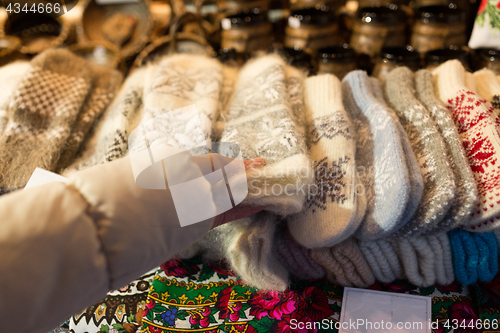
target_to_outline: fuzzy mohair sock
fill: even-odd
[[[68,174],[74,171],[115,160],[125,156],[128,152],[128,136],[137,126],[139,122],[143,107],[143,96],[146,68],[140,68],[128,76],[118,94],[102,116],[100,121],[90,138],[85,143],[82,151],[64,174]]]
[[[17,90],[12,96],[8,110],[8,122],[0,140],[0,187],[11,188],[24,187],[37,166],[50,171],[55,171],[61,152],[68,138],[90,88],[91,76],[87,61],[74,55],[70,51],[62,49],[50,49],[40,54],[31,61],[31,68],[18,85]]]
[[[448,61],[434,70],[433,74],[438,96],[446,104],[456,126],[477,185],[479,200],[470,218],[470,223],[463,227],[473,231],[486,232],[500,225],[500,170],[499,166],[500,150],[500,122],[490,104],[465,88],[464,77],[465,70],[459,61]]]
[[[491,103],[498,117],[500,113],[500,84],[497,80],[494,72],[485,68],[475,72],[473,75],[475,79],[477,90],[477,94]]]
[[[2,134],[8,121],[7,112],[11,97],[17,88],[19,83],[23,78],[26,73],[31,69],[31,65],[29,61],[16,61],[16,62],[0,67],[0,135]]]
[[[407,67],[400,67],[393,70],[387,75],[385,85],[387,98],[395,110],[407,134],[419,164],[424,182],[424,190],[418,210],[412,219],[392,236],[400,237],[416,236],[435,227],[444,217],[453,204],[456,187],[452,170],[446,158],[446,149],[443,138],[439,132],[437,125],[426,108],[415,98],[414,75]]]
[[[410,184],[408,170],[402,145],[396,125],[396,121],[376,99],[373,95],[368,75],[363,71],[352,71],[342,80],[342,95],[344,104],[354,126],[356,134],[356,157],[357,173],[363,184],[367,195],[367,211],[364,219],[356,234],[357,239],[374,240],[393,232],[402,226],[404,212],[408,203],[410,194]]]
[[[309,78],[305,81],[304,90],[304,101],[311,156],[314,161],[314,168],[315,186],[308,191],[305,206],[303,211],[288,218],[288,226],[291,234],[299,243],[308,248],[329,247],[341,242],[353,234],[358,227],[361,221],[356,217],[358,197],[356,191],[355,134],[342,102],[341,82],[334,75],[321,75]]]
[[[375,241],[359,241],[359,245],[361,252],[369,265],[377,281],[384,283],[390,283],[398,279],[403,279],[405,276],[403,266],[397,252],[397,244],[393,241],[383,238]]]
[[[234,94],[229,104],[229,109],[225,117],[224,131],[220,142],[236,143],[240,148],[244,159],[264,158],[266,162],[265,167],[247,172],[249,193],[244,203],[248,205],[265,205],[267,210],[283,216],[301,211],[308,193],[308,186],[313,180],[312,166],[306,150],[302,93],[303,73],[285,64],[282,58],[276,55],[267,55],[248,62],[240,71]],[[222,156],[232,153],[221,150]]]
[[[385,100],[382,83],[377,78],[370,78],[370,82],[374,96],[378,101],[393,118],[397,128],[402,145],[403,151],[405,158],[409,177],[410,191],[410,197],[403,215],[401,223],[403,225],[410,221],[419,205],[423,192],[424,185],[422,176],[419,165],[408,137],[393,109],[388,106]]]
[[[273,240],[273,253],[281,264],[293,275],[303,280],[314,280],[323,278],[326,274],[324,269],[312,259],[307,249],[296,242],[290,234],[285,230],[278,229]]]
[[[375,277],[367,262],[360,251],[357,241],[353,236],[346,240],[330,248],[319,248],[311,250],[311,257],[317,262],[326,269],[326,276],[329,281],[335,284],[346,287],[354,287],[363,288],[372,285],[375,281]]]
[[[58,162],[57,170],[62,170],[69,166],[73,161],[84,140],[89,132],[93,124],[97,122],[108,105],[112,100],[120,87],[123,77],[121,73],[116,70],[93,64],[90,68],[92,75],[92,87],[73,127],[70,135]]]
[[[419,100],[429,111],[436,122],[447,148],[447,157],[455,178],[456,188],[455,201],[448,213],[438,225],[438,228],[443,231],[447,231],[459,226],[468,224],[469,218],[477,203],[478,197],[477,186],[460,139],[457,129],[449,112],[443,104],[436,98],[432,73],[427,70],[421,70],[415,73],[415,79],[416,95]]]

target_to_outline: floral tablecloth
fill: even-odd
[[[206,262],[199,258],[187,260],[172,260],[165,263],[155,272],[151,272],[118,291],[111,292],[105,299],[70,319],[68,331],[76,333],[131,333],[146,332],[155,333],[198,332],[216,333],[223,332],[335,332],[335,329],[293,329],[294,318],[299,322],[318,322],[326,319],[334,324],[340,317],[343,289],[323,281],[293,281],[290,291],[282,293],[260,291],[250,287],[237,278],[225,265]],[[425,288],[418,288],[405,281],[400,281],[390,284],[373,284],[369,289],[418,295],[432,296],[433,321],[438,320],[440,324],[435,333],[451,332],[450,321],[454,319],[467,324],[478,319],[500,319],[500,275],[492,282],[472,285],[468,288],[457,283],[445,287],[437,286]],[[485,330],[472,329],[470,324],[461,328],[456,328],[453,332],[480,332]],[[147,284],[147,290],[143,290]]]

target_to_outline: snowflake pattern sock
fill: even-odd
[[[395,231],[402,225],[403,217],[410,195],[410,185],[408,171],[402,145],[396,125],[396,121],[374,97],[368,75],[362,71],[354,71],[345,76],[342,82],[342,95],[344,104],[354,126],[356,134],[356,158],[357,172],[364,186],[367,196],[367,211],[362,224],[356,232],[356,237],[360,239],[374,240]]]
[[[499,166],[500,148],[500,121],[496,116],[492,107],[486,100],[482,99],[472,92],[465,88],[464,77],[465,70],[459,61],[448,61],[434,70],[433,75],[436,82],[437,95],[446,104],[456,126],[470,166],[477,184],[479,200],[470,218],[470,223],[463,227],[471,231],[485,232],[491,230],[500,225],[500,170]]]
[[[268,55],[250,61],[241,70],[227,114],[221,142],[234,142],[240,147],[244,159],[265,158],[266,164],[263,168],[246,172],[249,186],[249,193],[244,203],[248,205],[262,205],[267,206],[266,210],[285,216],[302,210],[307,193],[308,184],[312,182],[313,175],[305,143],[304,116],[302,96],[302,88],[303,74],[296,69],[286,65],[278,55]],[[222,150],[222,155],[230,154]]]
[[[500,114],[500,85],[497,80],[494,72],[485,68],[475,72],[473,75],[475,79],[477,88],[477,94],[491,103],[495,111],[497,116]],[[475,92],[474,90],[471,91]]]
[[[288,226],[291,234],[299,243],[308,248],[329,247],[341,242],[353,234],[361,222],[357,213],[357,204],[358,200],[356,192],[355,134],[351,123],[342,103],[341,82],[334,75],[321,75],[308,78],[305,82],[304,92],[305,112],[308,126],[310,149],[311,156],[314,161],[315,193],[308,193],[308,197],[303,211],[288,218]]]
[[[92,87],[73,127],[72,131],[59,160],[57,170],[62,170],[69,166],[73,161],[76,155],[93,124],[97,122],[108,105],[113,98],[119,88],[122,81],[122,74],[116,70],[93,64],[90,69],[92,73]]]
[[[436,98],[433,80],[431,71],[426,70],[416,72],[415,77],[416,95],[420,101],[429,111],[436,122],[447,147],[447,154],[448,160],[454,174],[455,180],[457,186],[456,190],[455,201],[445,218],[439,223],[438,228],[443,231],[448,231],[458,226],[467,224],[470,216],[477,204],[478,196],[476,183],[460,140],[458,132],[448,111],[444,105]]]
[[[456,188],[453,173],[448,162],[445,158],[446,148],[442,137],[435,122],[426,108],[414,96],[414,75],[407,67],[401,67],[395,69],[388,74],[385,84],[387,97],[394,108],[407,134],[419,163],[424,183],[424,192],[416,213],[410,222],[393,235],[397,237],[416,236],[436,226],[444,217],[450,208],[453,202]]]
[[[13,188],[24,187],[37,166],[50,171],[55,171],[61,152],[75,122],[90,88],[91,74],[88,68],[88,62],[63,49],[51,49],[40,54],[31,61],[32,68],[21,81],[12,97],[8,110],[8,122],[0,140],[0,187]]]

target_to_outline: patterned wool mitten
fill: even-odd
[[[443,138],[439,132],[436,124],[429,112],[414,96],[414,79],[413,74],[407,67],[399,67],[390,72],[387,76],[385,84],[387,98],[395,110],[409,138],[420,166],[424,182],[424,190],[422,198],[416,213],[410,222],[393,235],[397,237],[415,236],[436,226],[444,217],[453,203],[456,187],[452,170],[446,158],[446,149]]]
[[[0,187],[19,188],[26,184],[36,167],[42,168],[50,171],[55,171],[61,152],[68,138],[90,88],[91,75],[87,61],[74,55],[70,51],[62,49],[52,49],[44,52],[33,59],[31,63],[32,67],[19,84],[16,91],[13,95],[8,110],[8,122],[0,140]]]
[[[382,83],[377,78],[369,78],[373,94],[377,100],[393,118],[402,144],[403,151],[405,158],[409,177],[410,191],[410,196],[400,224],[404,225],[409,221],[410,221],[419,205],[422,197],[424,185],[420,168],[408,137],[398,118],[395,113],[395,111],[386,104]]]
[[[250,205],[265,205],[266,209],[281,215],[301,212],[313,176],[305,142],[302,97],[302,86],[303,74],[291,67],[287,66],[281,58],[275,55],[268,55],[250,61],[241,69],[225,120],[225,126],[221,142],[231,142],[239,145],[244,159],[264,158],[267,164],[261,169],[247,172],[249,191],[244,203]],[[222,151],[222,156],[230,153]]]
[[[30,62],[26,61],[19,61],[0,67],[0,135],[2,134],[8,121],[7,111],[10,102],[11,96],[15,91],[20,81],[31,68]]]
[[[308,250],[296,242],[290,234],[285,230],[276,230],[274,239],[273,240],[273,253],[282,265],[284,265],[291,274],[302,280],[314,280],[323,278],[326,274],[323,268],[311,258]]]
[[[357,241],[353,236],[330,248],[319,248],[311,250],[311,255],[313,259],[325,268],[327,279],[331,282],[346,287],[352,287],[365,288],[375,283],[375,277],[367,262],[363,256],[358,245]]]
[[[112,161],[120,158],[126,155],[128,151],[128,144],[127,140],[130,133],[135,129],[139,122],[143,107],[143,94],[146,70],[145,68],[140,68],[134,72],[128,77],[114,100],[105,112],[102,118],[91,137],[86,141],[81,154],[79,156],[68,169],[68,172],[87,168],[99,164]]]
[[[108,105],[115,95],[120,86],[122,79],[121,73],[116,70],[93,64],[90,68],[92,75],[92,87],[73,127],[70,135],[59,160],[57,170],[62,170],[69,166],[73,161],[84,140],[89,132],[93,124],[97,122]]]
[[[356,192],[357,188],[355,153],[356,149],[353,128],[342,102],[341,82],[334,75],[321,75],[309,78],[305,81],[304,90],[305,111],[308,127],[311,157],[314,161],[315,186],[308,189],[308,195],[303,212],[288,217],[288,226],[291,234],[299,243],[308,248],[330,247],[346,239],[355,232],[361,221],[356,217],[358,197]]]
[[[384,283],[390,283],[398,279],[403,279],[405,276],[403,266],[397,252],[397,244],[394,242],[383,238],[375,241],[360,241],[359,244],[360,250],[371,269],[377,281]]]
[[[474,175],[478,189],[479,200],[470,218],[467,230],[485,232],[493,229],[500,224],[500,170],[499,166],[500,150],[500,122],[490,104],[465,88],[464,79],[464,69],[459,61],[449,61],[436,68],[433,73],[436,83],[437,93],[442,101],[446,104],[459,133],[470,166]]]
[[[485,68],[475,72],[473,75],[475,79],[477,90],[477,94],[491,103],[498,117],[500,113],[500,85],[497,80],[494,72]],[[468,88],[470,87],[466,85]]]
[[[420,101],[430,112],[436,122],[447,147],[447,157],[454,174],[457,187],[455,197],[455,201],[445,218],[438,224],[438,228],[443,231],[448,231],[458,226],[468,224],[470,215],[475,208],[478,198],[477,186],[472,171],[470,167],[456,127],[450,114],[444,105],[436,98],[433,79],[431,72],[427,70],[422,70],[415,73],[415,79],[416,95]]]
[[[367,211],[362,224],[356,233],[356,238],[372,240],[379,238],[395,231],[402,226],[403,214],[406,209],[410,194],[410,184],[407,165],[402,145],[396,125],[396,121],[374,97],[369,79],[365,71],[353,71],[342,80],[342,95],[344,104],[354,126],[356,134],[356,161],[358,174],[367,193]]]

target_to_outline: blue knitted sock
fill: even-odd
[[[489,232],[485,233],[471,233],[471,235],[474,240],[479,251],[478,272],[478,277],[480,281],[487,282],[492,280],[496,275],[498,271],[498,251],[497,242],[495,237],[493,233]]]
[[[479,252],[473,239],[471,234],[461,229],[453,229],[448,234],[451,246],[456,279],[462,284],[467,285],[477,282],[478,276],[478,272],[477,268],[478,264]]]

